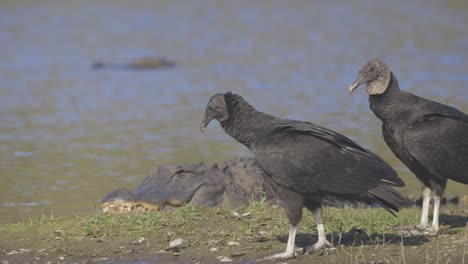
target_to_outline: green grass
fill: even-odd
[[[150,259],[156,251],[167,248],[168,242],[176,238],[183,238],[188,247],[183,250],[187,254],[201,254],[208,257],[211,253],[207,250],[214,245],[220,253],[228,254],[240,250],[251,256],[284,250],[290,224],[282,208],[272,208],[266,205],[264,201],[258,201],[251,206],[234,209],[216,208],[199,208],[191,206],[184,206],[176,210],[138,214],[104,214],[99,212],[92,216],[82,217],[78,216],[56,217],[52,215],[31,219],[24,219],[19,223],[0,227],[0,236],[4,241],[0,245],[5,252],[20,248],[26,248],[36,252],[44,249],[52,255],[59,254],[71,257],[93,257],[97,254],[109,258],[120,257],[121,248],[133,248]],[[433,257],[462,259],[455,252],[462,252],[460,238],[464,236],[466,221],[466,213],[450,211],[447,207],[443,209],[441,220],[449,225],[442,228],[443,232],[437,238],[423,237],[400,237],[398,230],[400,226],[413,226],[419,224],[420,208],[403,209],[395,217],[383,209],[357,208],[336,208],[326,207],[323,212],[324,222],[328,239],[339,248],[338,261],[345,263],[363,263],[373,260],[383,260],[387,263],[413,263],[427,254]],[[304,209],[302,221],[299,226],[296,244],[302,246],[314,242],[317,238],[315,218],[313,214]],[[302,257],[290,263],[309,263],[313,258]],[[145,237],[144,247],[139,247],[132,242]],[[238,242],[241,246],[236,247],[228,246],[228,242]],[[457,249],[447,256],[442,256],[448,250],[453,250],[452,245]],[[438,249],[439,238],[443,249]],[[327,258],[313,260],[323,261]],[[18,259],[23,262],[29,259]],[[350,229],[355,231],[350,235]]]
[[[194,234],[196,229],[214,237],[222,233],[221,230],[234,236],[247,236],[252,235],[260,229],[270,230],[272,237],[287,233],[290,224],[282,208],[270,208],[260,201],[249,207],[234,209],[208,208],[198,208],[188,205],[172,211],[152,212],[144,214],[109,214],[97,213],[93,216],[85,217],[72,216],[66,217],[43,216],[39,218],[25,220],[21,223],[5,226],[0,229],[10,233],[25,232],[31,232],[41,234],[46,234],[58,229],[90,237],[106,237],[121,236],[130,234],[141,235],[162,232],[173,232],[178,235],[188,236]],[[338,208],[326,207],[323,212],[324,221],[327,234],[333,233],[337,234],[344,233],[353,228],[358,229],[369,235],[381,234],[388,231],[388,227],[397,227],[401,225],[414,225],[418,224],[420,212],[419,208],[404,209],[395,217],[383,209]],[[314,215],[304,208],[303,218],[299,226],[299,233],[307,233],[316,234]],[[249,217],[233,216],[232,210],[241,214],[250,212]]]
[[[52,214],[48,216],[44,215],[38,218],[22,219],[20,223],[0,227],[0,231],[12,233],[30,232],[40,234],[50,233],[54,230],[66,230],[72,233],[92,237],[105,237],[122,236],[130,234],[139,235],[162,232],[172,232],[179,235],[195,235],[195,229],[203,231],[212,236],[221,233],[228,233],[234,236],[246,236],[253,235],[261,228],[270,230],[272,237],[286,233],[289,227],[289,222],[282,208],[271,208],[266,203],[266,199],[253,202],[251,206],[234,209],[220,208],[199,208],[189,205],[184,206],[176,210],[152,212],[141,214],[106,214],[98,212],[93,216],[82,217],[76,216],[56,217]],[[382,208],[340,208],[326,207],[323,211],[324,222],[327,234],[339,234],[344,233],[354,228],[369,236],[380,235],[389,231],[389,227],[412,226],[419,224],[420,208],[402,209],[395,217]],[[314,215],[305,208],[298,232],[316,234]],[[249,211],[250,215],[246,217],[233,215],[234,210],[241,215]],[[212,229],[208,228],[212,223],[216,227]],[[453,213],[445,208],[449,215]]]

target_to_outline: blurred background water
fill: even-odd
[[[390,153],[382,139],[379,121],[368,108],[367,95],[362,88],[351,96],[347,90],[362,65],[371,58],[380,58],[387,62],[400,81],[401,88],[431,99],[446,103],[468,113],[468,6],[464,0],[433,1],[413,0],[380,1],[364,0],[311,1],[305,0],[221,1],[211,0],[189,1],[129,1],[117,0],[87,1],[64,1],[0,0],[0,223],[11,223],[25,217],[41,215],[90,214],[98,209],[100,199],[114,188],[135,188],[154,166],[164,163],[199,162],[211,163],[250,154],[245,148],[226,135],[215,121],[203,135],[198,131],[205,106],[210,96],[216,92],[232,91],[242,95],[259,110],[283,117],[305,120],[339,131],[380,155],[394,166],[407,183],[402,193],[418,195],[420,191],[416,178]],[[93,70],[90,65],[96,60],[125,62],[145,56],[164,56],[179,63],[176,68],[153,71]],[[468,194],[468,187],[450,182],[446,194]]]

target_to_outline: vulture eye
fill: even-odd
[[[371,72],[373,72],[375,70],[374,67],[370,67],[369,70]]]

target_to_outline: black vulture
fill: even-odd
[[[326,238],[321,213],[321,204],[324,199],[331,197],[344,200],[361,201],[368,203],[378,203],[390,211],[398,211],[404,201],[403,197],[389,186],[404,186],[404,183],[390,166],[380,158],[357,144],[348,138],[331,130],[306,122],[278,118],[258,111],[240,96],[232,93],[212,95],[207,105],[201,127],[203,132],[211,120],[217,119],[225,132],[248,148],[254,155],[278,195],[280,203],[285,210],[290,223],[290,228],[287,247],[285,252],[269,256],[264,259],[288,258],[294,256],[294,246],[297,226],[301,219],[303,206],[315,213],[318,233],[318,242],[310,248],[314,250],[334,246]]]
[[[422,229],[437,232],[439,228],[439,213],[440,199],[444,192],[448,178],[468,185],[468,116],[462,112],[452,107],[416,96],[410,93],[400,90],[397,79],[388,66],[380,60],[375,59],[370,61],[360,70],[357,78],[349,88],[352,93],[359,85],[366,83],[369,96],[370,108],[382,122],[382,131],[384,139],[391,150],[416,176],[422,182],[423,194],[422,216],[419,227]],[[433,193],[434,199],[434,209],[432,227],[428,227],[428,216],[430,200]]]

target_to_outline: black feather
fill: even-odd
[[[379,60],[372,60],[361,69],[358,77],[351,87],[356,88],[362,80],[366,80],[368,88],[380,86],[382,93],[369,93],[370,108],[382,122],[382,131],[384,139],[391,150],[416,176],[430,191],[425,193],[428,202],[433,192],[438,202],[444,193],[448,179],[468,185],[468,115],[450,106],[429,100],[401,90],[395,76],[386,64]],[[379,67],[385,69],[388,74],[384,75],[378,72],[369,72],[370,67]],[[428,207],[424,207],[421,222],[422,227],[427,224],[427,213]],[[433,228],[438,229],[438,214],[434,214]]]
[[[228,134],[251,150],[261,167],[274,182],[276,187],[284,196],[280,198],[286,208],[291,223],[297,223],[300,219],[300,213],[290,208],[302,208],[303,203],[310,210],[321,206],[322,201],[330,197],[354,201],[360,201],[371,204],[377,202],[389,210],[397,211],[403,204],[404,198],[389,186],[404,186],[403,182],[392,168],[378,156],[365,149],[350,139],[334,131],[310,123],[279,118],[258,111],[238,95],[227,92],[224,96],[229,118],[220,122],[222,127]],[[209,102],[207,109],[211,107]]]

